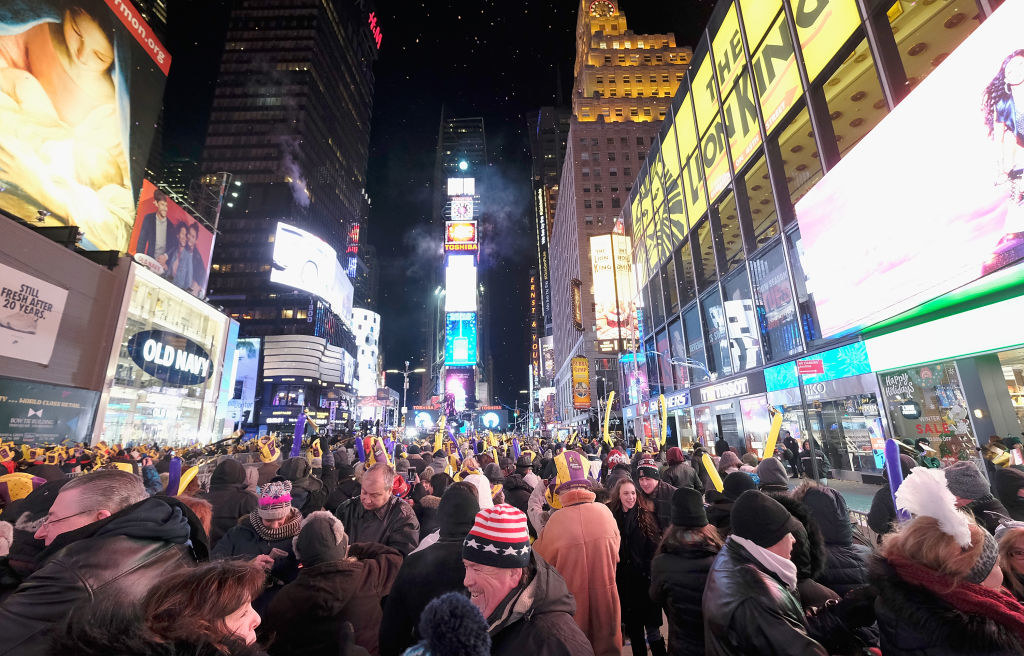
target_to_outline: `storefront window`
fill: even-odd
[[[695,288],[693,276],[693,260],[689,240],[682,243],[677,249],[674,256],[679,300],[680,306],[684,306],[695,298]]]
[[[705,219],[697,228],[694,234],[699,255],[699,259],[696,263],[696,275],[699,290],[703,290],[717,281],[715,259],[711,237],[709,220]]]
[[[707,367],[707,360],[702,333],[698,307],[694,304],[683,313],[684,338],[686,342],[687,356],[693,362]],[[693,383],[709,380],[707,375],[697,368],[690,370]]]
[[[740,399],[740,406],[745,447],[747,451],[762,456],[767,438],[771,425],[771,419],[766,398],[764,395]]]
[[[790,196],[788,200],[791,206],[795,205],[813,186],[823,175],[807,109],[803,108],[794,118],[780,136],[778,141]],[[795,216],[795,213],[786,212],[783,216]]]
[[[668,315],[675,315],[679,310],[679,304],[678,287],[676,281],[676,270],[674,258],[669,258],[661,270],[662,286],[666,310]]]
[[[708,360],[707,365],[710,371],[717,372],[721,376],[732,374],[732,364],[730,355],[727,328],[718,288],[716,287],[707,292],[701,299],[701,306],[703,311],[705,332],[708,340]]]
[[[799,325],[782,244],[777,243],[749,262],[754,289],[753,295],[758,325],[765,357],[768,362],[788,357],[801,351],[802,346],[799,333]]]
[[[740,228],[735,197],[734,193],[729,192],[716,207],[721,228],[721,250],[725,259],[725,270],[729,271],[743,261],[743,241],[740,234]]]
[[[305,406],[305,388],[301,386],[287,385],[278,385],[274,387],[272,399],[272,406],[283,406],[294,405]]]
[[[687,360],[688,354],[683,334],[682,325],[681,321],[677,319],[668,325],[668,335],[669,339],[670,355],[673,360]],[[680,387],[688,387],[690,383],[689,378],[689,371],[687,367],[676,364],[672,367],[675,384]]]
[[[774,194],[769,178],[766,160],[762,154],[755,162],[744,177],[750,206],[750,214],[752,218],[753,239],[755,244],[755,249],[761,247],[779,232]]]
[[[1011,350],[998,355],[1006,381],[1011,403],[1019,424],[1017,432],[1024,432],[1024,349]]]
[[[961,43],[977,28],[979,11],[975,0],[938,0],[933,2],[897,2],[889,12],[892,29],[908,80],[908,84],[912,89],[929,74]]]
[[[812,343],[821,338],[820,328],[814,303],[813,294],[808,293],[808,281],[802,266],[802,253],[799,230],[795,229],[787,233],[787,242],[792,267],[801,325],[806,343]]]
[[[689,408],[673,411],[675,421],[676,433],[678,444],[681,448],[688,449],[692,448],[696,440],[696,435]]]
[[[866,39],[862,39],[853,52],[824,85],[824,90],[840,155],[845,154],[857,143],[889,112],[878,75]]]
[[[740,268],[723,281],[723,288],[725,296],[724,311],[728,333],[733,372],[738,372],[762,365],[759,334],[756,317],[745,268]]]

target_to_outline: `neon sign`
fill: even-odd
[[[381,31],[377,23],[375,12],[370,12],[368,19],[368,22],[376,44],[377,49],[379,50],[381,45],[382,35]]]

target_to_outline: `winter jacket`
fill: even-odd
[[[334,488],[331,490],[325,503],[325,509],[331,510],[336,508],[349,499],[358,498],[361,492],[361,486],[354,476],[354,471],[352,467],[348,465],[339,465],[337,473],[337,482]]]
[[[831,476],[832,466],[825,453],[818,449],[814,449],[818,478],[827,478]],[[799,456],[803,473],[808,478],[812,476],[811,454],[809,449],[805,449],[800,452]]]
[[[571,491],[559,496],[563,504],[576,496],[586,495],[591,501],[570,501],[550,517],[533,546],[535,552],[558,570],[576,601],[575,621],[592,644],[596,655],[619,656],[622,646],[620,604],[616,589],[615,572],[619,557],[620,536],[615,520],[607,506],[593,502],[593,492]]]
[[[462,554],[464,535],[439,536],[436,543],[423,550],[410,554],[402,565],[384,605],[383,618],[380,624],[380,653],[384,656],[398,656],[408,647],[421,638],[416,630],[420,614],[429,602],[442,594],[453,591],[464,592],[465,569]]]
[[[853,542],[853,528],[849,518],[848,508],[841,494],[830,488],[810,488],[803,495],[802,502],[821,531],[827,555],[824,572],[816,578],[817,582],[842,596],[854,588],[867,583],[868,576],[867,565],[872,552],[869,548]]]
[[[637,484],[637,491],[638,497],[643,496],[654,503],[655,512],[658,518],[659,526],[663,532],[671,523],[671,519],[672,497],[676,490],[676,487],[661,480],[658,485],[650,495],[646,495],[640,488],[639,484]]]
[[[897,515],[890,488],[887,483],[875,492],[868,512],[867,521],[869,528],[877,534],[879,544],[883,535],[894,531],[897,520]]]
[[[226,532],[238,523],[239,519],[257,508],[259,499],[246,488],[246,471],[238,461],[228,458],[219,463],[212,474],[209,491],[196,495],[210,502],[213,508],[211,527],[210,543],[216,545]]]
[[[708,522],[716,528],[723,539],[728,537],[731,533],[731,512],[735,501],[720,494],[709,492],[707,496],[711,502],[707,510]]]
[[[22,583],[20,587],[0,605],[0,654],[31,656],[47,653],[47,638],[79,603],[102,604],[113,610],[134,608],[148,591],[173,573],[207,558],[205,534],[194,514],[176,498],[150,497],[101,520],[60,535],[45,549],[40,560],[46,562]]]
[[[1010,512],[1004,507],[1002,503],[991,494],[986,495],[973,501],[964,508],[968,510],[972,513],[977,523],[993,534],[999,526],[999,516],[1008,517]]]
[[[517,473],[514,473],[504,478],[503,488],[506,503],[512,505],[526,514],[528,510],[528,505],[530,494],[533,489],[531,485],[527,483],[523,476]]]
[[[677,488],[688,486],[693,488],[699,491],[703,491],[703,485],[700,480],[695,469],[687,463],[683,462],[670,467],[662,474],[662,480],[671,485]]]
[[[664,609],[668,622],[668,653],[674,656],[699,656],[704,654],[704,624],[702,612],[702,598],[708,574],[717,552],[709,546],[686,547],[680,546],[666,550],[654,557],[651,568],[651,584],[649,592],[651,599]]]
[[[886,656],[1000,656],[1024,654],[1024,644],[1003,626],[977,613],[967,614],[953,607],[925,588],[906,583],[884,559],[875,558],[871,564],[871,581],[878,591],[875,606],[882,653]]]
[[[364,543],[351,545],[346,559],[302,568],[297,578],[283,587],[270,604],[260,628],[262,634],[274,637],[269,649],[271,656],[298,654],[305,656],[334,656],[339,653],[339,625],[350,621],[355,630],[355,643],[373,654],[378,654],[378,629],[382,617],[381,600],[389,591],[402,563],[402,554],[395,549],[380,544]]]
[[[509,599],[495,610],[487,620],[492,641],[491,656],[594,656],[594,650],[586,636],[573,620],[576,604],[565,582],[556,569],[535,553],[532,558],[535,572],[529,581],[511,594]]]
[[[302,512],[303,516],[307,516],[312,512],[323,510],[328,497],[327,487],[321,480],[313,476],[311,465],[305,457],[295,457],[287,459],[280,467],[277,476],[292,482],[291,497],[292,506],[297,508]]]
[[[993,486],[1000,501],[1006,509],[1012,519],[1019,521],[1024,521],[1024,499],[1017,495],[1024,486],[1024,472],[1011,468],[999,468],[993,476]]]
[[[412,506],[396,497],[391,497],[383,509],[383,518],[379,517],[376,511],[368,511],[363,507],[360,498],[356,497],[342,503],[334,514],[342,521],[350,542],[375,542],[396,548],[404,556],[409,554],[419,543],[419,524]]]
[[[211,554],[211,559],[238,558],[250,560],[259,555],[268,555],[275,548],[285,551],[286,555],[276,559],[269,573],[273,581],[253,604],[257,611],[265,609],[282,585],[291,582],[297,577],[299,569],[297,560],[294,554],[293,541],[294,534],[279,539],[269,540],[264,539],[253,525],[253,512],[239,520],[236,526],[232,527],[216,545]]]
[[[414,512],[420,525],[419,532],[420,541],[427,535],[437,530],[439,526],[437,512],[440,501],[440,497],[429,495],[422,496],[414,507]]]
[[[803,608],[791,591],[775,574],[768,571],[744,548],[730,539],[716,557],[710,570],[702,601],[705,632],[705,653],[709,656],[745,656],[756,654],[763,656],[801,655],[828,656],[823,646],[809,636]]]
[[[262,486],[267,483],[278,474],[278,470],[282,464],[281,460],[277,459],[268,463],[263,463],[258,466],[258,485]]]
[[[797,567],[799,580],[813,579],[817,580],[825,570],[827,559],[827,554],[821,532],[816,523],[803,503],[787,494],[764,491],[767,495],[781,503],[793,517],[799,521],[802,528],[792,532],[796,541],[790,558]],[[803,599],[804,604],[812,606],[818,605],[815,600]]]

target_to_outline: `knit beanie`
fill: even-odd
[[[423,638],[422,645],[426,647],[425,652],[433,656],[457,655],[462,656],[489,656],[491,652],[491,641],[486,620],[476,606],[462,594],[455,592],[449,592],[432,600],[423,610],[419,620],[419,633]]]
[[[734,503],[731,513],[732,534],[750,540],[759,546],[767,549],[781,541],[786,534],[794,531],[796,521],[785,507],[773,498],[757,490],[749,490],[742,493]]]
[[[607,461],[610,469],[616,465],[628,465],[630,461],[627,455],[619,449],[614,449],[608,454]]]
[[[730,500],[735,501],[744,492],[748,490],[755,490],[757,487],[752,478],[747,472],[732,472],[726,476],[723,482],[723,495]]]
[[[703,495],[692,487],[684,486],[674,492],[671,502],[671,523],[675,526],[685,528],[696,528],[706,526],[708,522],[704,506]]]
[[[963,499],[976,500],[991,493],[989,484],[982,473],[972,461],[957,461],[944,470],[948,489],[957,497]]]
[[[654,459],[650,457],[642,457],[639,461],[637,469],[638,479],[645,477],[660,480],[661,478],[659,467]]]
[[[259,516],[266,521],[280,520],[286,518],[290,514],[292,498],[290,494],[292,487],[291,481],[286,480],[267,483],[261,487],[258,510]]]
[[[667,461],[670,466],[681,464],[684,460],[683,451],[678,447],[675,446],[670,448],[667,453]]]
[[[997,543],[993,536],[986,530],[982,529],[980,532],[983,537],[984,543],[982,552],[978,560],[964,579],[970,583],[979,584],[987,578],[995,566],[998,558],[998,548]]]
[[[495,484],[500,483],[504,480],[504,476],[499,465],[492,462],[484,466],[483,473],[492,485]]]
[[[759,478],[759,485],[762,489],[769,486],[780,486],[788,489],[788,476],[784,466],[779,459],[772,457],[768,457],[761,461],[757,466],[756,471]]]
[[[474,523],[463,544],[463,558],[468,561],[484,565],[506,569],[522,568],[529,564],[531,551],[526,514],[507,503],[479,510],[476,515]]]
[[[328,511],[315,511],[303,519],[299,533],[292,539],[294,555],[306,568],[325,563],[340,561],[346,557],[348,549],[348,539],[341,521]]]
[[[441,497],[437,513],[440,533],[440,537],[464,537],[472,527],[477,513],[480,509],[476,488],[467,482],[460,482],[449,485]]]

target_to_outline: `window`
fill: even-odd
[[[596,208],[601,209],[603,209],[604,205],[603,204],[603,200],[599,199],[595,201],[596,205]]]
[[[623,175],[628,178],[632,177],[632,172],[630,167],[626,167],[623,171]]]
[[[608,152],[607,155],[607,160],[610,161],[615,161],[615,153],[613,152]]]
[[[289,308],[290,309],[282,309],[281,314],[281,318],[290,319],[294,318],[294,310]]]
[[[636,140],[636,144],[640,146],[644,145],[645,142],[644,141],[643,137],[637,137]]]
[[[589,177],[590,175],[590,169],[584,167],[581,171],[581,176],[584,177]]]
[[[897,46],[908,80],[908,87],[913,88],[932,72],[980,23],[974,17],[979,13],[976,4],[970,0],[947,1],[943,2],[927,3],[900,3],[903,12],[890,22],[895,35]],[[1000,3],[992,2],[993,7]],[[861,52],[861,45],[856,50]]]
[[[695,298],[695,289],[693,277],[693,260],[689,241],[684,241],[676,250],[674,254],[675,266],[678,289],[677,294],[679,298],[680,305],[684,306]]]
[[[825,94],[831,117],[837,145],[841,156],[847,152],[867,134],[889,112],[876,69],[865,37],[856,47],[853,53],[839,68],[824,85]],[[969,24],[975,21],[967,20]]]
[[[585,224],[588,225],[592,225],[593,223],[593,216],[586,216],[585,219]]]
[[[762,365],[758,324],[748,282],[745,268],[741,267],[723,281],[724,299],[723,307],[728,332],[733,371],[738,372]]]
[[[585,199],[584,202],[584,208],[588,209],[592,208],[592,201],[589,199]]]
[[[621,207],[621,203],[620,198],[616,196],[612,198],[611,202],[611,206],[613,209],[617,209]]]
[[[595,183],[594,186],[594,192],[596,193],[600,193],[604,190],[601,183]]]
[[[816,307],[814,303],[813,294],[809,294],[806,285],[807,279],[802,267],[800,234],[797,228],[786,235],[789,252],[801,325],[804,333],[805,342],[809,344],[821,339],[820,329],[816,313]]]
[[[703,290],[716,281],[716,273],[715,260],[712,243],[709,223],[706,218],[698,226],[695,233],[696,239],[695,243],[698,253],[698,259],[694,263],[698,289]]]
[[[725,271],[732,270],[735,266],[743,261],[743,242],[741,237],[735,195],[730,192],[716,207],[719,218],[721,246],[720,250],[725,259]]]
[[[662,286],[666,310],[666,314],[675,315],[679,310],[679,304],[678,287],[676,281],[676,274],[675,263],[673,259],[669,258],[661,270]]]
[[[752,232],[755,249],[765,244],[779,232],[774,194],[769,180],[766,159],[761,155],[757,159],[744,176],[749,204],[752,223]]]
[[[584,152],[580,154],[581,160],[589,160],[589,154],[588,152]]]
[[[700,318],[697,304],[693,304],[683,314],[683,325],[687,356],[691,360],[702,365],[707,364]],[[689,369],[694,383],[700,382],[708,379],[707,375],[698,369]]]
[[[787,199],[789,206],[783,214],[784,221],[796,219],[792,208],[797,202],[822,177],[822,171],[807,110],[803,108],[778,139],[790,197]]]
[[[777,243],[750,261],[750,272],[754,287],[753,298],[756,315],[760,318],[758,322],[765,359],[770,362],[791,356],[800,352],[802,347],[799,332],[799,325],[791,286],[786,266],[783,243]]]
[[[610,168],[609,171],[609,176],[612,177],[616,177],[617,175],[617,168]]]
[[[607,145],[609,146],[613,146],[615,145],[615,141],[614,138],[609,137],[608,139],[607,137]]]
[[[727,327],[718,287],[714,286],[703,295],[700,301],[703,314],[705,333],[707,337],[708,350],[706,362],[708,369],[721,375],[730,375],[733,371],[729,347]]]

